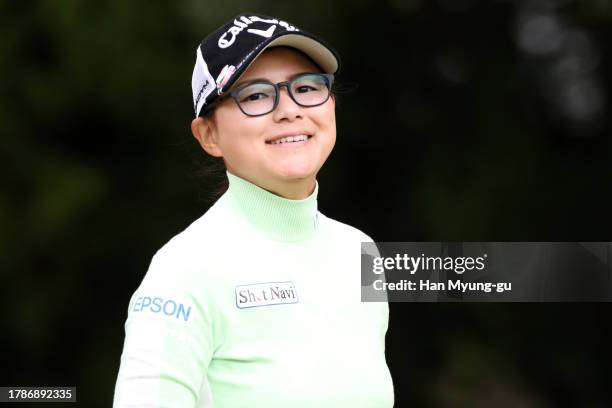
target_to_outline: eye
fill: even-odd
[[[260,101],[273,97],[275,91],[273,86],[269,84],[257,83],[248,86],[241,90],[238,96],[239,102],[244,103]]]
[[[292,88],[294,93],[300,93],[319,92],[323,90],[327,87],[325,80],[317,75],[311,74],[306,74],[297,78],[293,84]]]
[[[249,94],[241,96],[241,102],[245,102],[261,100],[269,97],[270,96],[262,92],[257,92],[255,93]]]
[[[313,85],[300,85],[296,88],[296,92],[299,93],[307,93],[307,92],[319,90],[319,88],[318,88]]]

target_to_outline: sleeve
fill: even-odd
[[[206,375],[214,350],[212,309],[210,299],[200,286],[187,273],[182,257],[174,257],[157,253],[142,283],[133,295],[129,304],[128,315],[125,325],[125,339],[115,391],[113,404],[115,408],[170,407],[210,407],[210,397]]]

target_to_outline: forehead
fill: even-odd
[[[253,78],[266,78],[272,80],[282,80],[287,79],[296,73],[309,72],[323,72],[310,58],[300,51],[289,47],[274,47],[264,51],[249,67],[241,77],[239,82],[243,82]]]

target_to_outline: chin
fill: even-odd
[[[289,180],[302,180],[311,178],[315,177],[317,170],[314,166],[290,166],[283,168],[279,173],[282,179]]]

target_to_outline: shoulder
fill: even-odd
[[[340,245],[349,248],[352,252],[356,246],[359,247],[362,256],[376,257],[380,256],[380,252],[375,242],[371,237],[359,229],[345,223],[333,219],[324,215],[319,212],[318,215],[320,224],[326,235],[335,243],[336,248]]]
[[[329,233],[333,234],[346,239],[357,240],[361,242],[373,242],[372,238],[368,235],[359,229],[350,225],[336,220],[324,215],[320,212],[318,212],[318,217],[321,227],[325,229]]]
[[[201,279],[207,272],[216,270],[215,264],[222,260],[224,251],[231,247],[232,238],[230,233],[233,229],[231,224],[236,221],[225,210],[222,197],[200,217],[164,244],[153,256],[143,283],[150,282],[158,286],[166,285],[172,287],[190,285],[197,279]]]

